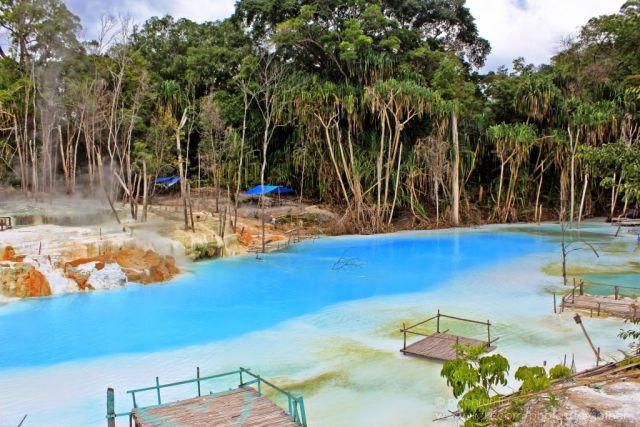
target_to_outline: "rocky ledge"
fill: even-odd
[[[0,242],[0,300],[58,295],[67,293],[118,288],[126,285],[130,282],[146,284],[161,282],[169,280],[179,273],[174,256],[161,254],[141,241],[134,239],[132,234],[120,230],[107,233],[75,227],[37,226],[3,233],[0,237],[5,243]]]

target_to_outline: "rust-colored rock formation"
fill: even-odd
[[[20,263],[9,266],[4,266],[0,270],[0,293],[8,296],[21,298],[30,297],[51,296],[51,288],[45,276],[36,269],[33,265]]]
[[[81,273],[74,273],[75,269],[73,268],[81,265],[96,262],[95,268],[99,270],[103,268],[105,264],[116,263],[120,266],[127,277],[129,281],[147,284],[157,282],[161,282],[169,280],[179,273],[175,259],[170,256],[162,256],[153,251],[133,247],[131,248],[124,248],[93,257],[76,259],[65,264],[65,271],[68,277],[73,278],[82,289],[85,286],[88,276]]]
[[[44,275],[34,268],[32,268],[29,273],[26,282],[28,289],[28,297],[51,296],[51,291],[50,286],[47,280]]]
[[[11,261],[15,255],[15,250],[10,246],[5,246],[0,253],[0,260],[3,261]]]

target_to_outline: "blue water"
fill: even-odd
[[[481,231],[472,233],[445,232],[350,238],[333,238],[307,242],[282,253],[266,255],[262,261],[249,256],[199,263],[193,272],[165,285],[130,286],[121,290],[79,294],[53,298],[25,301],[0,307],[0,371],[20,367],[50,365],[67,361],[119,354],[157,351],[217,341],[268,328],[278,323],[337,303],[378,296],[416,292],[436,288],[455,275],[475,268],[488,266],[532,253],[558,249],[542,237],[520,234]]]

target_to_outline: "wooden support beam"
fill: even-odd
[[[107,427],[116,427],[115,414],[116,414],[115,410],[115,406],[114,389],[109,387],[107,390]]]
[[[596,357],[596,363],[599,363],[600,359],[600,353],[598,349],[596,349],[590,337],[585,328],[581,318],[579,314],[576,313],[574,317],[575,322],[580,326],[590,346]]]

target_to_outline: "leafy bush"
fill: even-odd
[[[495,385],[507,385],[507,375],[510,367],[507,359],[499,354],[481,357],[487,347],[482,345],[475,347],[458,347],[458,359],[445,362],[441,371],[441,376],[447,380],[447,384],[452,388],[454,397],[461,397],[458,405],[462,413],[468,420],[470,425],[476,422],[481,422],[485,420],[487,412],[490,408],[490,404],[493,399],[490,394]]]
[[[536,366],[532,367],[522,366],[515,372],[515,378],[523,382],[519,391],[526,393],[541,391],[549,387],[550,383],[550,380],[544,368]]]
[[[498,354],[487,356],[481,356],[486,350],[486,346],[482,345],[477,347],[457,347],[458,355],[457,359],[445,362],[441,371],[441,376],[445,378],[452,389],[454,397],[459,398],[458,406],[461,413],[465,418],[465,427],[474,427],[486,425],[488,412],[500,396],[495,390],[494,386],[507,384],[507,376],[510,368],[508,360],[504,357]],[[553,380],[566,377],[571,374],[571,370],[563,365],[556,365],[547,373],[544,367],[534,366],[523,366],[518,368],[514,377],[521,382],[519,393],[526,394],[539,392],[548,388]],[[493,421],[500,425],[510,425],[521,418],[524,401],[520,399],[514,399],[510,408]],[[557,404],[556,396],[550,396],[550,402]]]
[[[572,373],[571,369],[563,365],[559,364],[550,369],[549,374],[551,380],[554,380],[567,377],[571,375]]]
[[[621,330],[618,337],[624,340],[630,341],[629,347],[635,355],[640,355],[640,327],[635,329]],[[640,318],[634,318],[636,319],[627,320],[627,322],[637,326],[640,325]]]

